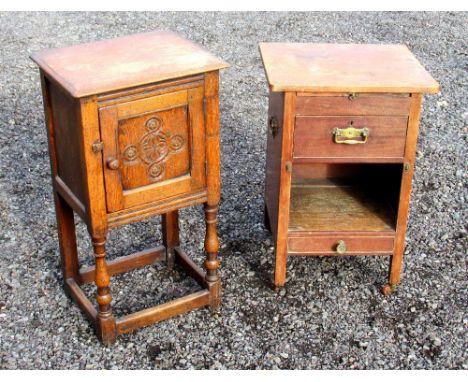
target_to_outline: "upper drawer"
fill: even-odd
[[[333,116],[370,115],[381,115],[404,116],[409,115],[410,103],[410,98],[408,94],[347,94],[323,96],[321,95],[313,95],[310,93],[299,93],[296,102],[296,115]]]
[[[296,120],[294,135],[294,159],[333,158],[338,161],[347,159],[356,158],[373,160],[378,159],[392,160],[398,162],[404,157],[407,125],[407,117],[399,116],[374,116],[319,117],[298,116]]]

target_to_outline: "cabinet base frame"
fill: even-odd
[[[116,318],[112,318],[115,322],[110,327],[114,328],[114,333],[101,336],[101,340],[106,344],[110,344],[115,341],[106,341],[105,338],[115,338],[120,335],[170,318],[202,307],[209,306],[212,299],[216,297],[219,292],[220,282],[210,283],[205,280],[205,272],[192,261],[180,247],[174,247],[175,263],[180,265],[187,275],[191,277],[204,289],[162,304],[158,305]],[[78,279],[70,278],[65,279],[65,289],[69,297],[73,299],[82,310],[95,329],[99,332],[98,313],[94,305],[79,286],[94,282],[95,270],[94,266],[80,268]],[[150,265],[166,259],[166,246],[158,246],[129,255],[107,262],[109,275],[113,275]]]

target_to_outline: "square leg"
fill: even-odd
[[[278,251],[278,248],[276,251],[275,267],[274,280],[273,291],[278,292],[283,288],[286,281],[286,275],[287,255],[287,251]]]
[[[171,269],[174,267],[175,259],[175,253],[174,249],[180,245],[179,232],[178,210],[174,210],[169,212],[162,215],[162,223],[163,243],[166,248],[166,259],[168,268]]]
[[[75,224],[73,210],[58,192],[54,192],[55,207],[61,258],[61,262],[63,277],[65,284],[67,279],[71,278],[77,281],[79,278],[79,266],[77,250]]]

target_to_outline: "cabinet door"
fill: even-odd
[[[161,201],[169,197],[197,192],[205,188],[204,112],[203,107],[203,87],[196,87],[101,108],[99,112],[102,138],[104,145],[104,172],[108,213],[152,202]]]

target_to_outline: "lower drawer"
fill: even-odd
[[[341,255],[345,256],[350,255],[392,255],[394,244],[394,234],[384,234],[381,235],[351,234],[346,233],[337,235],[315,234],[295,232],[289,234],[288,241],[288,255]]]
[[[294,159],[308,158],[404,158],[407,126],[407,117],[369,116],[318,117],[297,116],[294,134]]]

